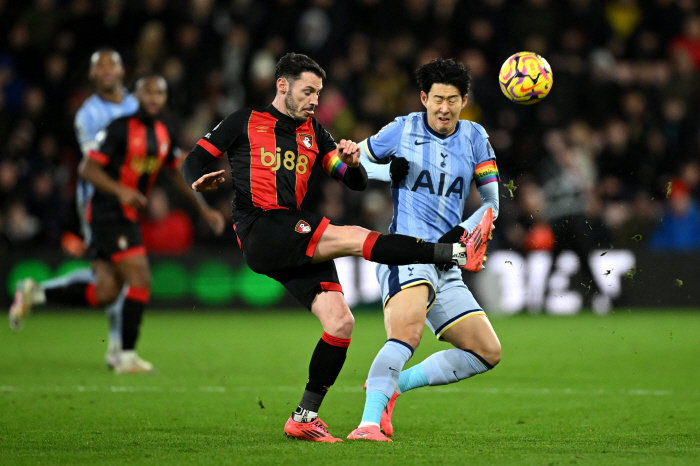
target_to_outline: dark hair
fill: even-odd
[[[293,53],[288,53],[281,58],[277,64],[275,75],[276,79],[284,78],[291,83],[299,78],[303,72],[311,72],[324,80],[326,77],[326,73],[317,63],[306,55]]]
[[[418,68],[414,73],[420,90],[428,94],[433,84],[437,83],[456,86],[462,97],[467,96],[471,82],[471,78],[468,71],[462,63],[449,59],[438,58]]]

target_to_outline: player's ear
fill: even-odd
[[[427,102],[428,98],[427,94],[423,91],[421,91],[421,101],[423,105],[427,108]]]
[[[464,108],[466,106],[468,99],[468,95],[465,94],[463,98],[463,100],[461,108]]]
[[[281,77],[277,80],[276,86],[278,92],[282,94],[286,94],[289,90],[289,84],[288,82],[285,78]]]

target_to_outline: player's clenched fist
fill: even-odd
[[[224,170],[220,170],[218,171],[209,173],[202,176],[197,180],[193,182],[191,187],[195,191],[199,192],[216,190],[220,186],[226,181],[222,175],[224,174]]]
[[[347,140],[342,139],[339,143],[337,147],[338,155],[342,162],[353,168],[358,167],[360,163],[360,149],[357,143]]]

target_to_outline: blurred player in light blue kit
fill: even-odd
[[[110,323],[109,339],[106,363],[112,369],[117,362],[121,346],[121,313],[125,297],[121,294],[115,300],[114,296],[100,296],[99,290],[94,287],[95,275],[107,272],[113,267],[108,261],[94,259],[90,268],[77,270],[68,275],[60,277],[38,284],[33,279],[26,279],[19,283],[14,302],[10,310],[10,326],[16,330],[20,328],[24,319],[33,305],[46,303],[46,301],[75,305],[75,301],[95,307],[110,304],[106,310]],[[117,51],[105,47],[93,53],[90,58],[89,79],[95,84],[95,92],[82,105],[76,114],[74,125],[77,139],[84,157],[98,146],[96,139],[99,132],[103,130],[113,121],[124,116],[134,115],[139,105],[137,99],[123,86],[124,70],[121,57]],[[90,201],[94,192],[94,186],[79,176],[77,183],[76,201],[85,246],[90,243],[91,233],[88,220],[90,213]]]
[[[437,59],[415,71],[425,111],[397,118],[377,133],[360,144],[362,160],[370,178],[392,182],[393,218],[389,232],[417,236],[427,241],[452,242],[467,238],[467,269],[473,272],[481,270],[485,248],[499,207],[498,190],[499,176],[494,153],[485,130],[475,122],[457,119],[466,102],[471,78],[463,65],[452,60]],[[401,266],[377,265],[377,277],[381,287],[388,340],[377,355],[369,371],[365,407],[360,425],[347,438],[386,441],[393,435],[391,416],[396,398],[404,392],[418,387],[449,384],[491,370],[501,359],[500,343],[487,317],[462,280],[461,269],[441,269],[433,265],[416,264]],[[402,370],[419,344],[426,323],[439,339],[451,343],[455,348],[437,352],[408,370]],[[481,207],[464,222],[462,216],[473,179],[481,198]]]

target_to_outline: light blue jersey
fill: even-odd
[[[388,181],[389,166],[376,164],[388,164],[393,157],[405,157],[409,163],[409,175],[398,185],[391,188],[394,212],[390,232],[419,237],[430,242],[437,242],[440,237],[462,221],[462,216],[472,180],[476,181],[477,187],[499,180],[494,153],[488,141],[488,135],[481,125],[467,120],[460,120],[452,134],[446,137],[432,130],[428,125],[426,113],[420,112],[397,118],[373,136],[360,143],[361,158],[370,178]]]
[[[138,108],[138,100],[124,88],[122,92],[124,97],[119,104],[102,99],[97,93],[91,95],[82,105],[77,112],[74,122],[76,136],[84,157],[91,150],[95,149],[98,145],[96,141],[97,134],[116,119],[134,114]],[[87,244],[90,238],[90,231],[85,218],[85,212],[88,204],[94,192],[94,186],[79,177],[77,185],[77,206],[82,225],[84,238]]]

